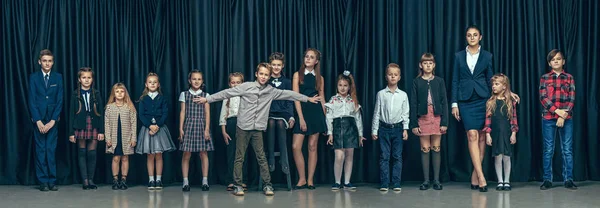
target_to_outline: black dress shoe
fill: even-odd
[[[496,188],[497,191],[502,191],[504,188],[504,183],[500,182],[500,184],[499,182]]]
[[[120,188],[120,184],[118,180],[117,179],[113,179],[112,189],[115,190],[119,190]]]
[[[190,190],[190,186],[189,185],[185,185],[184,187],[183,185],[182,191],[185,192],[189,192]]]
[[[503,190],[506,191],[511,191],[512,188],[511,187],[510,183],[504,183],[504,185]]]
[[[54,184],[49,184],[48,187],[50,191],[58,191],[58,187]]]
[[[419,188],[421,190],[428,190],[430,187],[429,181],[426,181],[422,183]]]
[[[89,183],[88,188],[92,190],[96,190],[98,188],[96,184],[92,181],[90,179]]]
[[[44,192],[49,191],[49,188],[47,184],[40,184],[39,190]]]
[[[435,181],[434,179],[433,185],[433,189],[436,190],[442,190],[443,188],[442,184],[438,181]]]
[[[89,185],[87,185],[83,184],[82,187],[83,190],[89,190],[89,188],[90,190]]]
[[[305,184],[301,186],[295,186],[294,190],[295,189],[298,190],[302,189],[306,189],[308,186]]]
[[[203,184],[202,187],[202,191],[209,191],[209,185],[207,184]]]
[[[573,190],[577,190],[578,188],[574,183],[572,180],[569,180],[564,183],[565,188]]]
[[[308,187],[307,188],[311,190],[313,190],[317,188],[313,185],[308,185]]]
[[[552,183],[549,181],[545,180],[541,186],[540,187],[541,190],[546,190],[552,188]]]
[[[120,189],[122,190],[126,190],[128,189],[128,185],[126,183],[126,179],[122,179],[120,183]]]
[[[486,186],[480,187],[479,188],[479,192],[487,192],[488,191],[487,184]]]
[[[470,185],[471,190],[477,190],[479,188],[478,185],[475,185],[471,184],[471,187]]]

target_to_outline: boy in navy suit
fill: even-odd
[[[62,109],[63,101],[63,82],[62,75],[56,72],[51,71],[53,64],[53,55],[50,50],[45,49],[40,52],[38,63],[41,67],[39,71],[32,73],[29,78],[29,107],[32,121],[36,124],[36,129],[34,132],[36,151],[36,175],[41,184],[40,191],[57,191],[58,187],[55,185],[56,179],[56,171],[55,152],[57,144],[57,129],[55,125],[58,120]]]

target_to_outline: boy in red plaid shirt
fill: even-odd
[[[558,132],[561,140],[561,148],[563,152],[563,170],[564,186],[569,189],[577,189],[577,187],[573,182],[572,170],[573,166],[572,146],[573,126],[572,116],[575,97],[575,83],[572,75],[564,72],[563,67],[565,63],[564,55],[559,49],[554,49],[547,55],[547,61],[552,71],[541,76],[539,89],[540,99],[543,108],[542,113],[543,155],[544,182],[540,187],[541,191],[552,187],[552,159],[554,152],[554,143],[555,133]]]

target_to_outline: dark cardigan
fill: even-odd
[[[143,96],[138,105],[138,111],[139,119],[143,125],[148,128],[152,125],[152,118],[154,118],[157,126],[161,127],[165,124],[168,114],[168,110],[167,99],[163,95],[159,94],[153,99],[147,95]]]
[[[79,129],[86,129],[86,118],[88,114],[84,106],[84,101],[80,94],[80,89],[75,89],[72,94],[70,100],[69,119],[69,136],[73,136],[75,131]],[[92,110],[89,114],[91,118],[92,122],[92,127],[97,129],[99,134],[104,134],[104,110],[105,104],[99,91],[95,89],[92,89],[93,93],[90,97],[90,106]],[[96,115],[96,111],[97,111],[99,115]],[[79,111],[79,113],[76,112]]]
[[[441,116],[441,126],[448,126],[448,107],[445,83],[443,79],[437,76],[433,76],[435,77],[430,81],[425,80],[419,76],[413,80],[413,86],[411,94],[410,105],[410,127],[411,129],[419,127],[418,122],[418,117],[428,114],[428,106],[427,101],[429,88],[431,88],[432,99],[434,108],[434,115]]]

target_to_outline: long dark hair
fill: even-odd
[[[90,86],[91,90],[91,100],[93,104],[93,110],[96,116],[101,116],[99,112],[97,110],[97,103],[95,90],[94,88]],[[91,67],[83,67],[79,69],[78,74],[78,79],[80,78],[83,73],[90,72],[92,77],[92,86],[94,82],[94,73]],[[82,107],[81,100],[81,94],[80,92],[82,88],[81,83],[78,81],[77,95],[78,101],[79,106],[77,111],[76,114],[79,114],[81,111],[81,105]]]

